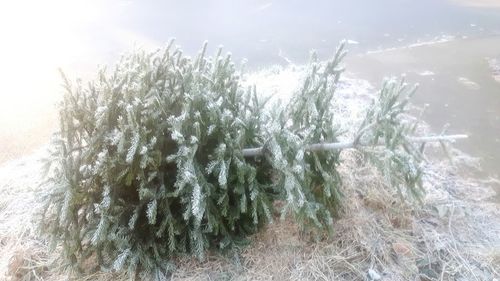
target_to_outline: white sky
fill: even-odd
[[[79,77],[85,78],[94,73],[98,63],[104,63],[110,59],[103,51],[103,46],[112,45],[123,50],[129,49],[137,42],[153,43],[148,40],[119,28],[119,22],[124,16],[122,10],[130,1],[66,0],[22,0],[20,1],[0,1],[0,8],[0,90],[0,127],[4,131],[24,127],[29,128],[35,117],[45,112],[53,114],[54,104],[62,94],[61,81],[58,69],[61,68],[72,79]]]

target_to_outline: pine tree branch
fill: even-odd
[[[369,146],[370,144],[357,143],[353,141],[354,142],[346,142],[326,143],[322,143],[312,144],[306,147],[306,150],[311,151],[321,151],[340,150],[349,148],[353,148],[361,146]],[[459,139],[464,139],[469,137],[463,134],[459,134],[457,135],[442,135],[436,136],[414,137],[409,137],[408,139],[410,142],[419,143],[438,142],[447,141],[453,141]],[[242,151],[244,157],[248,157],[259,156],[263,154],[263,147],[256,148],[247,148]]]

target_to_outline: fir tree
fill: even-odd
[[[331,60],[321,64],[313,54],[307,76],[289,104],[271,111],[264,110],[267,101],[258,95],[255,87],[243,88],[240,82],[240,75],[229,55],[223,56],[220,48],[214,57],[206,57],[206,43],[195,59],[190,59],[171,43],[165,50],[152,53],[141,51],[123,57],[111,73],[101,69],[97,78],[84,87],[80,81],[73,85],[63,74],[66,93],[60,107],[60,131],[55,136],[47,166],[48,181],[52,188],[44,197],[46,204],[43,214],[42,226],[55,245],[62,245],[62,256],[74,267],[82,270],[87,259],[96,258],[102,270],[126,270],[133,276],[140,274],[162,280],[172,267],[169,260],[176,255],[187,254],[202,258],[209,248],[225,249],[244,242],[246,237],[272,221],[276,199],[285,202],[281,215],[292,214],[305,228],[331,231],[342,200],[341,180],[336,168],[339,163],[340,148],[349,147],[360,149],[386,174],[390,184],[409,194],[420,196],[422,151],[416,148],[412,137],[416,126],[403,121],[411,91],[407,90],[405,85],[392,82],[385,84],[377,101],[370,107],[354,141],[342,146],[334,147],[340,132],[333,126],[335,117],[331,104],[342,70],[340,63],[345,54],[342,44]]]

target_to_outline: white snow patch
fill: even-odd
[[[243,78],[243,86],[250,86],[257,85],[257,92],[262,96],[273,96],[272,99],[289,100],[293,93],[299,86],[303,78],[304,66],[299,66],[292,64],[284,67],[276,65],[246,74]],[[282,57],[291,63],[286,57],[285,58],[280,51],[280,57]]]
[[[307,69],[307,65],[302,65],[290,64],[287,66],[282,66],[276,65],[256,71],[244,75],[242,81],[244,86],[248,86],[257,85],[257,93],[261,96],[265,97],[272,96],[269,105],[276,104],[284,104],[288,103],[294,94],[302,85]],[[348,132],[352,131],[364,117],[366,113],[365,111],[372,101],[376,92],[368,81],[355,78],[351,73],[344,73],[338,83],[332,104],[336,113],[336,125],[342,130]],[[346,133],[343,137],[347,139],[350,137]]]
[[[473,81],[468,78],[464,77],[458,77],[457,80],[460,83],[465,86],[469,89],[474,90],[478,90],[480,89],[480,85],[477,83]]]
[[[438,44],[449,42],[456,39],[456,37],[451,35],[444,35],[436,37],[434,39],[426,41],[423,41],[417,40],[417,42],[405,46],[399,47],[394,47],[388,48],[369,51],[366,52],[366,54],[375,54],[384,52],[397,50],[404,49],[410,49],[424,46],[428,46]],[[398,42],[401,42],[405,40],[399,37]]]
[[[433,72],[428,70],[424,70],[424,71],[418,73],[418,75],[423,76],[433,76],[436,74]]]
[[[347,42],[347,44],[353,45],[357,45],[360,43],[358,41],[350,39],[348,39]]]
[[[456,37],[451,35],[442,35],[444,36],[435,37],[434,39],[427,41],[423,41],[414,43],[409,45],[408,48],[413,48],[423,46],[433,45],[436,44],[449,42],[455,39],[456,39]]]

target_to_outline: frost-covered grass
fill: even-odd
[[[252,238],[252,244],[238,252],[226,255],[212,253],[202,262],[192,258],[177,258],[176,263],[178,268],[171,276],[173,280],[225,280],[229,279],[246,280],[319,280],[366,280],[368,272],[373,280],[378,275],[385,280],[413,280],[425,275],[431,280],[487,280],[500,276],[500,210],[498,205],[487,200],[494,193],[488,188],[489,182],[461,178],[461,169],[471,169],[473,161],[463,153],[452,150],[455,155],[453,162],[436,157],[438,150],[431,147],[428,154],[430,162],[426,164],[424,183],[427,195],[421,205],[409,205],[400,201],[390,188],[386,187],[383,179],[374,167],[366,165],[362,155],[353,150],[344,150],[341,155],[343,160],[339,170],[344,178],[343,189],[345,197],[341,218],[335,222],[335,232],[332,237],[314,241],[291,220],[279,220]],[[40,239],[36,231],[37,218],[33,216],[39,206],[37,192],[47,187],[39,185],[40,157],[44,156],[42,150],[29,157],[10,162],[0,167],[0,279],[15,280],[67,280],[68,273],[59,260],[57,253],[49,253],[46,241]],[[335,98],[338,125],[346,132],[345,137],[350,137],[349,133],[364,116],[364,109],[370,104],[375,90],[365,81],[345,77],[341,82]],[[275,95],[274,101],[285,100],[300,83],[304,67],[291,65],[287,67],[275,67],[248,74],[246,78],[247,83],[259,85],[259,92]],[[74,277],[80,280],[128,280],[128,276],[111,273],[100,273],[87,276]],[[426,132],[430,128],[422,126],[421,131]]]

